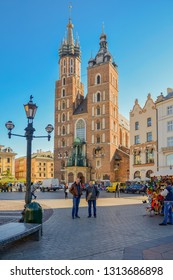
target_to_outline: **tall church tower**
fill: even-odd
[[[100,37],[99,50],[95,58],[91,58],[88,63],[88,92],[87,96],[88,104],[87,103],[88,111],[88,131],[87,144],[87,153],[88,159],[91,164],[93,177],[92,179],[107,179],[114,180],[115,172],[114,170],[115,154],[119,142],[118,135],[118,126],[119,128],[118,119],[118,76],[117,65],[113,61],[111,54],[108,50],[107,37],[103,30]]]
[[[55,96],[55,128],[54,151],[54,158],[55,162],[54,167],[54,177],[58,178],[62,181],[66,180],[65,179],[65,168],[68,157],[71,151],[72,144],[74,140],[74,129],[72,120],[73,114],[75,110],[80,104],[84,98],[84,87],[81,81],[81,55],[78,37],[75,42],[73,35],[73,25],[70,17],[67,26],[67,37],[63,39],[63,40],[59,49],[59,80],[56,81]]]

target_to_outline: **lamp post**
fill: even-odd
[[[27,164],[26,168],[27,172],[26,177],[26,186],[25,203],[28,204],[30,203],[32,198],[31,191],[31,158],[32,146],[32,142],[33,138],[48,138],[48,141],[50,141],[51,135],[50,136],[51,133],[54,129],[52,125],[50,124],[47,125],[45,129],[47,131],[48,135],[46,136],[35,136],[33,135],[35,131],[34,127],[33,126],[33,120],[35,116],[37,109],[38,108],[36,104],[34,104],[32,100],[33,98],[32,94],[28,103],[24,105],[24,107],[28,121],[27,127],[25,129],[25,135],[13,134],[12,131],[15,126],[12,122],[13,121],[8,121],[5,125],[9,132],[8,133],[8,137],[11,138],[11,136],[25,137],[27,141]]]

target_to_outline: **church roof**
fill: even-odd
[[[119,155],[117,151],[116,151],[114,155],[114,159],[117,160],[121,160],[122,159],[120,155]]]
[[[87,113],[87,98],[83,99],[83,100],[74,112],[74,115],[80,114]]]

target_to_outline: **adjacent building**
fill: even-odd
[[[167,90],[167,94],[165,97],[162,93],[157,99],[156,102],[157,116],[158,138],[158,172],[155,174],[162,175],[173,175],[173,89],[169,88]]]
[[[31,180],[34,182],[41,181],[48,178],[53,178],[54,176],[54,157],[52,152],[51,151],[47,151],[45,152],[41,150],[36,151],[38,152],[32,154],[31,163]],[[21,180],[25,180],[26,178],[26,157],[20,157],[15,160],[15,175],[16,179]]]
[[[156,107],[155,103],[151,97],[151,94],[148,95],[146,102],[143,108],[139,105],[137,98],[133,107],[130,113],[130,180],[137,178],[144,180],[147,178],[150,178],[151,173],[157,172],[157,118]]]
[[[16,153],[14,153],[12,149],[9,147],[5,147],[2,145],[0,145],[0,177],[1,179],[4,175],[8,175],[15,176],[15,159]]]
[[[89,180],[100,180],[109,179],[113,181],[117,180],[124,181],[128,179],[129,171],[129,127],[128,122],[124,117],[119,115],[118,102],[118,69],[116,64],[113,60],[112,56],[108,49],[107,37],[103,29],[100,36],[99,49],[95,57],[91,57],[88,62],[87,75],[88,80],[87,93],[84,97],[84,86],[81,81],[81,53],[78,39],[74,40],[73,33],[73,25],[70,17],[67,27],[67,38],[64,39],[59,49],[59,78],[56,82],[55,97],[55,128],[54,151],[54,177],[59,178],[61,182],[73,182],[76,176],[80,177],[83,183]]]

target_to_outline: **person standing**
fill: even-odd
[[[69,198],[68,197],[68,184],[67,182],[64,186],[65,199]]]
[[[34,193],[36,189],[33,183],[31,183],[31,200],[33,196],[35,200],[37,196],[34,194]]]
[[[163,221],[158,225],[164,226],[168,224],[169,224],[173,225],[172,206],[173,208],[173,186],[172,186],[170,181],[167,181],[166,184],[167,185],[165,189],[161,192],[161,195],[165,197],[164,202],[164,217]],[[169,219],[169,223],[168,221]]]
[[[22,184],[20,182],[19,188],[19,192],[22,192]]]
[[[73,196],[73,200],[72,215],[72,219],[74,219],[74,217],[79,218],[81,218],[78,215],[79,208],[80,198],[82,194],[82,187],[80,181],[80,179],[78,178],[76,178],[75,182],[74,182],[69,190],[70,192]]]
[[[115,198],[118,197],[120,197],[120,187],[119,183],[117,183],[115,189]]]
[[[86,190],[86,200],[88,203],[88,218],[92,217],[91,210],[93,204],[93,210],[94,214],[93,212],[95,219],[96,217],[96,201],[99,195],[99,191],[97,187],[91,182],[93,181],[90,181],[88,186]]]

